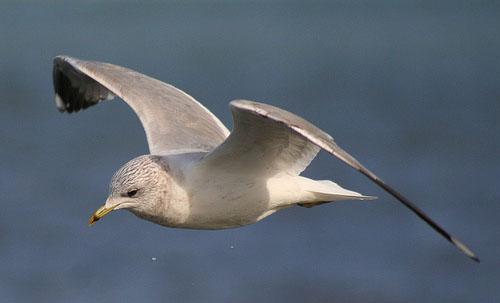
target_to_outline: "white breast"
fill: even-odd
[[[197,162],[204,155],[182,154],[167,156],[170,170],[178,186],[178,194],[171,203],[176,204],[175,209],[184,211],[184,220],[179,223],[177,227],[203,229],[211,229],[232,228],[254,223],[282,208],[301,200],[301,188],[297,184],[295,176],[282,176],[278,178],[272,178],[241,174],[229,174],[223,170],[212,167],[208,169],[203,166],[197,166]]]

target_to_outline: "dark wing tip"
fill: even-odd
[[[59,56],[54,58],[53,73],[52,72],[55,96],[55,100],[57,108],[60,112],[66,112],[70,113],[79,110],[79,94],[78,89],[76,85],[72,85],[70,77],[67,73],[73,68],[67,61],[65,57]]]
[[[408,199],[400,193],[383,181],[376,175],[365,167],[352,156],[337,145],[331,136],[316,127],[309,122],[293,114],[270,105],[246,100],[235,100],[230,103],[231,107],[241,110],[251,111],[255,113],[289,125],[293,129],[315,144],[329,152],[350,166],[356,169],[366,176],[398,200],[428,224],[436,231],[474,261],[480,262],[478,257],[464,244],[452,236],[425,213]]]
[[[331,144],[331,153],[350,166],[356,169],[382,188],[391,195],[408,208],[440,234],[447,240],[456,246],[460,250],[470,258],[479,263],[479,258],[464,244],[450,234],[433,220],[423,211],[408,199],[382,180],[376,175],[365,167],[358,161],[348,153],[346,152],[332,141]]]
[[[451,242],[460,250],[470,258],[478,263],[480,263],[480,259],[476,256],[476,254],[469,249],[466,245],[454,237],[451,236],[450,239]]]
[[[55,94],[55,100],[57,108],[61,112],[66,112],[70,113],[79,111],[96,104],[100,101],[113,98],[114,94],[94,79],[80,70],[80,65],[84,64],[85,62],[66,56],[56,56],[53,61],[53,82]]]
[[[420,218],[423,220],[437,232],[450,242],[461,251],[470,258],[479,263],[479,258],[463,243],[453,236],[432,219],[422,210],[400,193],[383,181],[370,171],[361,165],[359,171],[369,178],[386,191],[394,197],[413,212]]]

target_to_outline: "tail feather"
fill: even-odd
[[[304,191],[308,192],[312,195],[308,195],[308,201],[304,201],[298,204],[301,206],[308,207],[319,205],[324,203],[342,200],[371,200],[376,199],[376,197],[363,195],[357,192],[352,191],[348,190],[329,180],[314,180],[302,177],[299,177],[300,185]]]

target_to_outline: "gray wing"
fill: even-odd
[[[54,58],[53,76],[56,104],[61,112],[76,112],[105,100],[109,100],[117,96],[124,100],[137,114],[145,130],[149,147],[151,154],[165,154],[172,150],[199,149],[207,151],[211,150],[223,142],[229,133],[226,127],[207,109],[186,93],[168,84],[126,68],[106,63],[80,60],[65,56],[58,56]]]
[[[251,174],[261,176],[271,176],[283,173],[298,175],[306,168],[319,152],[320,147],[309,140],[305,140],[303,136],[291,129],[289,125],[266,117],[264,113],[260,115],[260,108],[255,111],[244,110],[243,106],[253,104],[246,101],[232,101],[231,105],[234,127],[227,140],[203,159],[203,163],[209,165],[213,169],[238,172],[244,171],[247,175]]]
[[[218,169],[233,170],[237,171],[243,169],[263,172],[269,176],[280,172],[299,173],[307,166],[320,148],[335,156],[348,165],[356,169],[385,190],[427,223],[435,230],[473,260],[479,261],[475,254],[465,245],[442,228],[419,208],[365,167],[353,157],[337,145],[331,136],[307,121],[289,112],[270,105],[244,100],[237,100],[230,103],[234,122],[234,129],[224,143],[205,157],[202,162]]]

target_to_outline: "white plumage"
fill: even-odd
[[[188,94],[170,85],[126,68],[106,63],[79,60],[64,56],[54,58],[53,76],[57,107],[61,111],[74,112],[118,96],[131,106],[138,116],[145,130],[151,154],[135,158],[120,168],[112,179],[109,196],[104,206],[97,210],[91,218],[91,224],[115,209],[127,209],[142,218],[163,225],[173,227],[203,229],[218,229],[236,227],[254,223],[281,209],[296,205],[310,207],[337,200],[364,200],[373,198],[343,188],[329,180],[312,180],[299,175],[309,165],[321,148],[362,173],[397,199],[463,252],[473,259],[479,261],[472,251],[442,228],[411,202],[338,146],[331,136],[307,121],[289,112],[266,104],[243,100],[234,101],[230,104],[233,116],[234,128],[231,133],[214,115]]]

